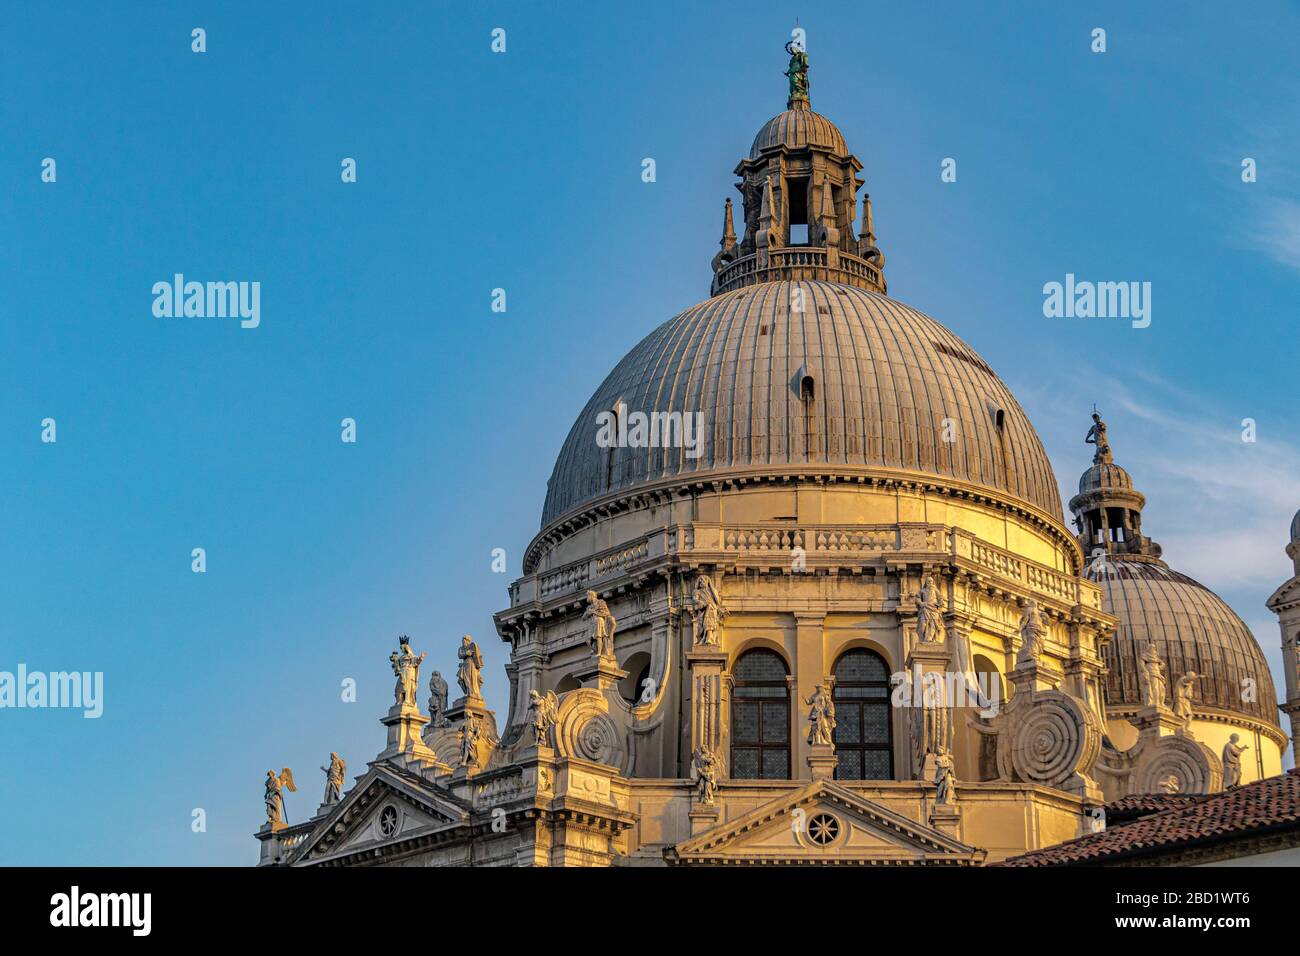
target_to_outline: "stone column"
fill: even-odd
[[[727,721],[729,708],[723,705],[730,700],[730,681],[725,671],[728,656],[719,647],[694,647],[686,653],[690,679],[690,705],[691,719],[689,751],[683,762],[688,769],[695,750],[704,745],[718,756],[724,767],[723,777],[729,776],[729,728]]]

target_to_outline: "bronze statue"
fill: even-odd
[[[1103,463],[1108,463],[1112,461],[1112,454],[1106,432],[1106,426],[1098,412],[1094,411],[1092,415],[1093,424],[1085,437],[1085,442],[1096,445],[1096,451],[1094,455],[1094,464]]]
[[[807,100],[809,92],[809,82],[808,75],[809,61],[807,52],[790,40],[785,45],[785,50],[791,57],[785,74],[789,79],[789,100],[802,99]]]

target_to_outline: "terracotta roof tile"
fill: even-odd
[[[1100,864],[1128,856],[1139,855],[1281,827],[1300,827],[1300,772],[1292,771],[1225,792],[1188,798],[1171,795],[1141,795],[1118,801],[1112,805],[1121,813],[1139,811],[1145,806],[1154,810],[1128,823],[1110,827],[1103,831],[1002,861],[998,866],[1039,866]],[[1161,803],[1172,803],[1167,809],[1158,809]]]

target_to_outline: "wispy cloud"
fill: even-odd
[[[1279,263],[1300,272],[1300,203],[1291,200],[1267,196],[1264,200],[1255,203],[1254,226],[1244,237],[1246,244],[1265,253]]]

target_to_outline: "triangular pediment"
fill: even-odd
[[[295,851],[290,861],[291,865],[310,865],[362,853],[369,855],[395,850],[413,842],[429,842],[469,822],[470,812],[457,798],[408,772],[381,762],[372,765],[340,802],[327,813],[309,836]]]
[[[666,855],[670,862],[680,865],[721,864],[807,865],[823,864],[971,865],[983,862],[985,851],[966,845],[939,830],[883,806],[834,781],[822,780],[780,797],[732,821],[728,821],[671,848]]]
[[[1286,606],[1300,602],[1300,575],[1278,588],[1266,602],[1266,606],[1272,610],[1277,611]]]

